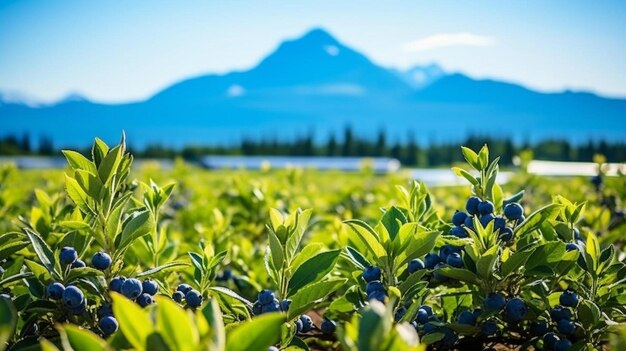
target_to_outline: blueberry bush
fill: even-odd
[[[497,184],[498,158],[490,155],[487,146],[477,151],[461,148],[467,164],[453,166],[452,171],[469,183],[467,187],[436,187],[432,189],[403,175],[380,176],[365,170],[355,174],[307,170],[205,171],[177,161],[170,171],[147,163],[137,170],[123,140],[112,148],[97,138],[88,157],[72,150],[63,151],[68,167],[63,171],[20,171],[8,165],[0,168],[0,350],[360,350],[470,350],[497,349],[583,350],[626,349],[626,258],[621,248],[626,237],[623,208],[625,177],[607,177],[598,157],[598,175],[589,180],[580,178],[555,180],[526,174],[524,168],[506,184]]]

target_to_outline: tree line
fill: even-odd
[[[626,143],[601,140],[589,140],[583,143],[572,143],[564,139],[546,139],[536,142],[515,143],[509,138],[471,135],[463,140],[455,142],[435,142],[420,146],[417,135],[410,132],[405,140],[389,140],[385,132],[381,130],[374,139],[355,134],[351,128],[346,127],[338,138],[333,132],[323,141],[317,141],[313,133],[295,137],[291,140],[281,140],[277,138],[244,138],[237,144],[214,146],[187,146],[180,149],[170,148],[159,145],[149,145],[143,149],[130,149],[137,158],[167,158],[182,157],[186,159],[193,159],[207,155],[272,155],[295,156],[333,156],[356,157],[390,157],[398,159],[403,165],[424,167],[446,165],[463,160],[459,150],[459,145],[464,145],[476,150],[485,143],[489,145],[492,154],[501,156],[501,164],[506,165],[512,164],[514,156],[523,150],[532,150],[536,159],[560,161],[572,161],[591,162],[595,154],[603,154],[609,162],[626,162]],[[42,156],[59,155],[59,151],[50,138],[42,137],[35,146],[31,141],[29,135],[19,136],[10,135],[0,138],[0,155],[38,155]]]

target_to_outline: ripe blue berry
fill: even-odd
[[[472,230],[473,232],[474,228],[473,216],[468,216],[465,221],[464,224],[465,227]]]
[[[501,241],[507,242],[513,239],[514,234],[513,229],[509,228],[510,227],[506,227],[500,231],[498,236]]]
[[[265,289],[260,292],[259,293],[257,297],[259,302],[264,305],[266,305],[272,303],[275,298],[275,294],[271,290]]]
[[[554,348],[556,344],[560,339],[556,334],[552,332],[549,332],[544,335],[542,339],[543,339],[544,348],[545,348],[549,350]]]
[[[505,228],[506,226],[506,222],[504,218],[500,217],[496,217],[494,220],[494,229],[498,229],[501,230]]]
[[[101,318],[99,322],[99,326],[102,332],[106,335],[110,335],[117,331],[119,327],[119,325],[116,319],[112,316],[106,316],[102,318]]]
[[[103,252],[98,252],[93,256],[92,261],[92,265],[97,269],[101,270],[105,270],[109,268],[112,262],[111,258],[107,253]]]
[[[514,220],[518,220],[523,217],[523,207],[518,203],[508,203],[504,208],[504,214],[507,219],[514,221]]]
[[[155,301],[151,295],[146,293],[142,293],[139,297],[137,297],[136,301],[141,307],[145,307],[151,304],[155,303]]]
[[[433,309],[429,306],[423,305],[425,306],[422,306],[418,309],[416,321],[421,324],[423,324],[427,323],[430,317],[433,313],[432,310]]]
[[[381,271],[379,267],[373,266],[369,266],[364,270],[363,275],[363,279],[367,282],[369,282],[377,280],[381,280]]]
[[[483,227],[486,227],[491,221],[495,220],[495,216],[492,214],[484,214],[480,216],[480,222]]]
[[[557,322],[557,328],[560,333],[567,335],[573,334],[576,328],[575,324],[571,321],[566,319],[562,319]]]
[[[478,212],[483,215],[490,214],[492,214],[494,211],[494,206],[492,202],[488,200],[484,201],[482,201],[478,206]]]
[[[499,328],[495,320],[491,319],[489,319],[484,322],[481,328],[481,331],[484,335],[489,336],[497,334]]]
[[[449,234],[455,236],[459,238],[467,238],[468,236],[468,235],[464,228],[460,226],[456,226],[452,228],[451,228],[449,232]]]
[[[139,280],[132,278],[128,278],[130,279],[125,280],[122,285],[121,288],[121,293],[128,298],[133,300],[140,296],[142,294],[143,290],[141,282]]]
[[[463,261],[460,254],[455,252],[454,252],[447,257],[446,263],[451,266],[454,267],[459,268],[463,266]]]
[[[296,331],[297,333],[301,333],[302,331],[303,326],[302,322],[299,318],[295,321]]]
[[[336,324],[334,321],[326,319],[324,319],[324,320],[321,324],[320,328],[323,333],[326,334],[332,334],[335,332],[336,328]]]
[[[523,300],[519,298],[513,298],[506,303],[504,310],[505,316],[508,321],[514,322],[518,322],[524,319],[528,311],[527,307]]]
[[[75,286],[71,285],[66,287],[62,294],[62,298],[64,302],[68,307],[73,308],[77,308],[83,303],[84,299],[84,295],[82,291]]]
[[[567,320],[571,319],[572,315],[572,314],[571,310],[565,307],[558,305],[551,310],[550,314],[552,319],[556,322],[557,322],[564,319]]]
[[[548,331],[548,326],[547,322],[543,320],[538,320],[540,321],[533,322],[530,326],[530,333],[535,336],[541,336],[547,333]]]
[[[466,208],[467,212],[471,215],[474,215],[478,213],[478,207],[481,202],[480,198],[476,197],[477,196],[472,196],[467,200],[466,204]]]
[[[47,293],[49,297],[50,298],[54,300],[58,300],[62,298],[63,293],[65,289],[64,285],[58,282],[54,282],[47,287]]]
[[[554,351],[565,351],[569,350],[572,346],[572,344],[569,340],[565,339],[557,340],[554,346]]]
[[[468,311],[463,311],[458,315],[457,319],[457,323],[460,324],[466,325],[470,325],[472,326],[476,324],[476,317],[472,312]]]
[[[437,264],[441,262],[441,260],[438,254],[434,253],[428,253],[425,257],[425,267],[428,269],[433,269]]]
[[[153,296],[158,292],[158,285],[156,281],[148,279],[147,279],[143,281],[142,286],[143,292]]]
[[[570,251],[579,250],[579,246],[577,244],[573,243],[567,243],[566,246],[566,251]]]
[[[409,273],[413,273],[419,270],[424,269],[424,264],[422,260],[416,258],[409,261],[408,265],[408,269]]]
[[[463,225],[464,222],[468,216],[468,214],[464,212],[460,211],[456,211],[452,218],[452,222],[455,226],[459,226]]]
[[[366,284],[366,292],[368,295],[371,294],[376,291],[380,291],[384,292],[385,290],[385,288],[381,281],[372,281]]]
[[[126,279],[126,278],[122,276],[119,276],[112,279],[111,280],[109,284],[109,289],[116,292],[121,293],[121,289],[122,285]]]
[[[299,319],[302,323],[302,329],[301,331],[302,333],[306,333],[310,331],[314,328],[314,325],[311,318],[308,315],[304,314],[302,315],[301,315]]]
[[[185,294],[191,290],[192,288],[191,286],[185,283],[181,283],[183,284],[178,285],[177,290],[178,291],[183,292],[181,293]]]
[[[447,259],[450,254],[457,252],[459,252],[459,251],[456,247],[449,245],[445,245],[440,248],[439,253],[440,260],[445,263]]]
[[[399,310],[398,308],[394,314],[394,318],[396,322],[400,321],[404,316],[406,314],[407,310],[405,307],[400,307]]]
[[[76,268],[82,268],[86,267],[86,263],[83,261],[79,259],[77,259],[71,264],[71,268],[75,269]]]
[[[68,264],[72,264],[78,258],[76,250],[72,247],[63,247],[60,252],[59,257],[59,259],[61,263],[66,265]]]
[[[203,298],[201,294],[197,291],[192,289],[192,290],[188,291],[185,297],[186,302],[189,307],[195,308],[199,307],[202,303]]]
[[[385,291],[383,291],[377,290],[379,291],[374,291],[370,294],[368,294],[368,300],[376,300],[380,302],[384,303],[387,296],[386,295]]]
[[[283,311],[288,311],[288,310],[290,306],[292,301],[288,299],[285,299],[281,301],[280,305],[280,309]]]
[[[576,307],[578,304],[579,300],[577,295],[574,291],[570,290],[567,290],[561,294],[559,301],[561,305],[569,307]]]

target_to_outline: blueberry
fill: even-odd
[[[192,288],[189,284],[183,283],[179,285],[178,284],[177,291],[183,292],[181,293],[185,294],[191,290]]]
[[[464,212],[460,211],[456,211],[452,218],[452,222],[455,226],[459,226],[463,225],[464,222],[468,216],[468,214]]]
[[[449,232],[449,234],[459,238],[467,238],[468,236],[468,235],[464,228],[460,226],[454,226]]]
[[[448,256],[453,253],[459,251],[456,249],[457,248],[450,245],[445,245],[440,248],[439,253],[440,260],[443,262],[446,262]]]
[[[368,300],[376,300],[380,302],[384,303],[386,298],[387,297],[385,292],[383,291],[375,291],[370,294],[368,294]]]
[[[172,299],[176,302],[181,303],[184,298],[184,294],[180,291],[175,291],[172,295]]]
[[[579,250],[579,246],[577,244],[573,243],[567,243],[566,246],[566,251],[570,251]]]
[[[296,331],[297,333],[301,333],[303,328],[303,326],[302,322],[299,318],[295,321]]]
[[[76,286],[71,285],[66,287],[62,294],[62,298],[64,302],[68,307],[72,308],[76,308],[80,306],[84,301],[84,295],[82,291]]]
[[[274,299],[271,303],[262,305],[261,309],[261,313],[277,312],[280,311],[281,307],[279,301],[276,299]]]
[[[122,285],[126,279],[126,278],[122,276],[119,276],[112,279],[111,280],[109,284],[109,289],[116,292],[121,293],[121,289]]]
[[[474,225],[473,218],[472,216],[468,216],[465,221],[464,224],[465,227],[470,229],[473,230],[474,230]]]
[[[544,335],[542,339],[543,339],[544,348],[549,349],[549,350],[554,349],[555,345],[560,339],[556,334],[552,332],[549,332]]]
[[[399,310],[398,308],[394,314],[394,320],[397,322],[401,320],[406,314],[407,313],[407,309],[404,307],[400,307]]]
[[[499,329],[498,325],[495,320],[491,319],[489,319],[484,322],[481,328],[481,331],[484,335],[489,336],[497,334],[499,330]]]
[[[572,314],[571,310],[565,307],[558,305],[551,310],[550,314],[552,319],[556,322],[557,322],[564,319],[568,320],[572,318]]]
[[[478,213],[478,207],[481,202],[482,202],[481,199],[475,196],[472,196],[467,200],[466,205],[466,209],[469,214],[474,215]]]
[[[139,280],[132,278],[128,278],[130,279],[125,280],[122,285],[121,288],[121,293],[128,298],[132,299],[133,300],[140,296],[142,294],[143,290],[141,282]]]
[[[292,301],[288,299],[285,299],[281,301],[280,306],[281,310],[284,311],[288,311],[288,310],[290,306]]]
[[[509,228],[510,227],[506,227],[500,231],[498,236],[501,241],[507,242],[513,239],[514,234],[513,229]]]
[[[559,301],[561,305],[569,307],[575,307],[578,305],[579,301],[577,294],[573,291],[571,290],[567,290],[561,294]]]
[[[523,300],[519,298],[513,298],[506,303],[504,310],[505,316],[509,321],[514,322],[518,322],[524,319],[528,311],[527,307]]]
[[[435,253],[428,253],[425,257],[424,263],[425,261],[425,267],[428,269],[433,269],[437,264],[441,262],[440,256]]]
[[[440,263],[436,265],[433,272],[433,279],[437,282],[443,282],[448,280],[448,277],[445,276],[438,272],[438,269],[442,268],[446,266],[444,263]]]
[[[47,287],[47,293],[49,297],[50,298],[54,300],[58,300],[62,298],[63,293],[65,289],[64,285],[58,282],[54,282]]]
[[[111,258],[107,253],[103,252],[98,252],[93,256],[92,261],[92,265],[97,269],[101,270],[105,270],[109,268],[112,262]]]
[[[523,217],[523,207],[518,203],[508,203],[504,208],[504,214],[506,218],[513,221],[518,220]]]
[[[375,266],[369,266],[364,270],[363,275],[363,279],[367,282],[369,282],[377,280],[381,280],[381,269]]]
[[[145,307],[151,304],[155,303],[155,301],[151,294],[143,293],[138,297],[137,297],[136,301],[141,307]]]
[[[199,291],[192,289],[185,294],[185,299],[188,307],[196,308],[199,307],[202,303],[203,298]]]
[[[385,292],[385,288],[381,281],[372,281],[366,284],[366,292],[368,295],[373,293],[376,291],[380,291]]]
[[[71,264],[71,268],[75,269],[76,268],[82,268],[86,267],[86,266],[85,262],[79,259],[77,259]]]
[[[484,214],[480,216],[480,222],[483,227],[486,227],[491,221],[495,220],[495,216],[492,214]]]
[[[233,277],[231,269],[226,268],[223,272],[222,277],[223,280],[227,281],[231,279]]]
[[[143,292],[153,296],[154,295],[158,292],[158,285],[156,281],[148,279],[147,279],[143,281],[142,286]]]
[[[494,211],[494,205],[491,201],[487,200],[485,200],[480,203],[477,208],[479,213],[483,215],[490,214],[492,214]]]
[[[336,324],[334,321],[326,319],[324,319],[324,320],[321,324],[320,328],[323,333],[326,334],[332,334],[335,332],[336,328]]]
[[[413,273],[419,270],[424,269],[424,265],[423,261],[417,258],[409,261],[408,266],[408,271],[409,273]]]
[[[78,258],[76,250],[72,247],[63,247],[60,252],[59,257],[59,259],[61,263],[66,265],[68,264],[72,264]]]
[[[504,218],[500,217],[496,217],[494,220],[494,228],[497,229],[501,230],[505,228],[506,224],[506,222]]]
[[[425,334],[427,334],[435,332],[438,330],[438,329],[439,328],[432,323],[428,322],[424,324],[424,328],[423,329]]]
[[[119,325],[116,319],[112,316],[106,316],[102,318],[101,318],[99,322],[99,326],[102,332],[106,335],[110,335],[117,331],[119,327]]]
[[[302,329],[301,331],[302,333],[306,333],[310,331],[314,328],[314,325],[311,318],[308,315],[304,314],[299,318],[302,323]]]
[[[272,303],[275,298],[275,295],[273,291],[266,289],[265,289],[258,293],[257,299],[262,305],[266,305]]]
[[[422,308],[420,308],[417,313],[417,316],[416,321],[421,324],[427,323],[428,321],[430,316],[426,310]]]
[[[446,263],[451,266],[454,267],[459,268],[463,266],[463,261],[460,254],[455,252],[455,253],[450,254],[447,258]]]
[[[258,301],[257,301],[253,304],[252,309],[253,316],[254,315],[258,315],[262,314],[262,309],[263,305]]]
[[[457,319],[457,323],[460,324],[467,325],[471,325],[471,326],[475,325],[477,320],[475,315],[472,312],[468,311],[463,311],[458,315]]]
[[[567,335],[573,334],[576,328],[575,324],[571,321],[566,319],[562,319],[557,322],[557,328],[560,333]]]
[[[541,336],[547,333],[548,331],[548,327],[549,327],[546,321],[542,320],[538,320],[538,321],[533,322],[530,326],[529,330],[532,335],[537,336]]]
[[[565,339],[557,340],[554,346],[554,351],[565,351],[569,350],[572,346],[572,344],[569,340]]]

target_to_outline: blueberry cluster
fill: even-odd
[[[440,342],[448,348],[453,346],[458,341],[458,335],[451,329],[443,326],[439,326],[440,320],[431,307],[427,305],[422,305],[418,310],[416,318],[412,323],[416,330],[422,334],[425,335],[437,332],[444,333],[444,338]]]
[[[505,242],[510,241],[513,237],[513,230],[511,226],[513,226],[524,221],[523,208],[519,203],[510,203],[505,205],[503,212],[503,216],[497,216],[494,214],[495,208],[493,203],[488,200],[482,200],[476,196],[471,196],[466,203],[466,212],[458,211],[452,216],[452,222],[454,226],[449,233],[457,237],[462,238],[469,237],[466,229],[474,230],[474,218],[477,218],[483,227],[487,226],[490,222],[494,221],[494,229],[499,232],[499,238]],[[512,225],[507,227],[507,222]]]
[[[118,330],[119,326],[118,322],[114,317],[111,304],[105,302],[97,309],[97,313],[99,320],[98,326],[104,335],[107,336],[112,334]]]
[[[154,296],[158,291],[158,284],[153,280],[147,279],[142,282],[134,278],[127,278],[123,276],[117,276],[110,281],[109,288],[111,290],[120,293],[130,299],[133,300],[142,307],[145,307],[155,303]]]
[[[532,335],[539,336],[543,335],[542,339],[544,344],[544,348],[548,350],[561,351],[569,350],[572,346],[572,342],[567,338],[576,332],[576,324],[572,320],[573,314],[570,308],[574,308],[578,306],[579,300],[578,296],[573,290],[567,290],[561,294],[559,301],[560,305],[555,306],[550,312],[550,316],[555,325],[560,336],[553,332],[548,332],[548,323],[542,320],[541,324],[546,327],[537,330]]]
[[[86,267],[86,263],[79,258],[76,250],[72,247],[63,247],[59,254],[59,259],[60,263],[66,266],[68,265],[72,268],[79,268]],[[111,265],[112,261],[111,257],[105,252],[97,252],[92,258],[92,263],[93,267],[99,270],[104,270],[108,269]]]
[[[280,301],[275,296],[274,292],[268,289],[264,289],[258,293],[257,297],[257,301],[253,304],[252,311],[254,315],[259,315],[265,313],[283,311],[287,311],[292,301],[287,299]]]
[[[172,299],[180,304],[184,299],[187,306],[192,308],[196,308],[200,307],[203,301],[203,297],[201,293],[193,288],[189,285],[185,283],[179,284],[176,290],[172,295]]]
[[[362,276],[366,283],[366,292],[368,300],[376,300],[384,303],[387,297],[387,293],[384,285],[382,282],[382,273],[380,268],[375,266],[368,266],[363,272]]]

